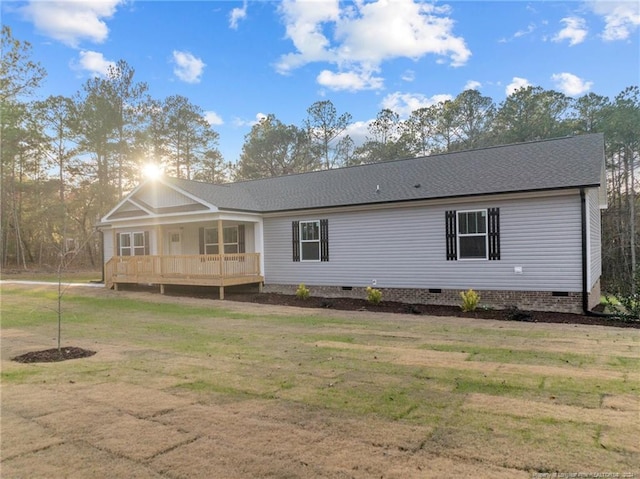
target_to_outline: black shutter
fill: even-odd
[[[120,256],[121,252],[120,251],[121,237],[120,239],[121,233],[117,233],[116,236],[116,251],[115,256]]]
[[[293,260],[295,262],[300,262],[300,253],[299,230],[299,221],[292,221],[292,238]]]
[[[240,224],[242,225],[238,225],[238,253],[243,254],[241,253],[245,253],[245,225]]]
[[[457,258],[457,244],[456,211],[454,210],[446,212],[446,259],[455,261]]]
[[[150,253],[150,247],[149,240],[150,234],[149,236],[149,231],[144,231],[144,255],[149,255]]]
[[[204,242],[205,238],[205,234],[204,227],[200,227],[202,228],[199,228],[199,254],[201,255],[205,254],[205,244]]]
[[[490,208],[488,211],[488,231],[489,253],[489,260],[500,260],[500,223],[499,208]]]
[[[329,234],[328,219],[321,219],[320,222],[320,261],[329,261]]]

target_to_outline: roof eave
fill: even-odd
[[[574,189],[578,190],[582,188],[597,188],[601,186],[598,182],[594,184],[574,185],[561,187],[521,190],[512,190],[496,192],[475,193],[471,194],[452,195],[416,198],[392,200],[357,203],[348,203],[336,205],[330,205],[283,209],[261,211],[261,214],[295,212],[301,211],[335,209],[350,207],[362,207],[379,205],[398,204],[404,204],[413,202],[440,201],[449,199],[456,200],[467,198],[519,194],[540,193],[554,191],[565,191]]]

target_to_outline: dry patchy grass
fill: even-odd
[[[397,478],[451,477],[526,478],[540,472],[640,473],[638,376],[640,331],[592,326],[519,323],[453,318],[311,310],[91,289],[69,291],[64,298],[63,332],[66,344],[98,351],[94,357],[51,364],[18,364],[9,359],[26,351],[50,348],[55,340],[54,288],[11,285],[2,290],[2,477],[101,477],[198,478],[202,477]]]

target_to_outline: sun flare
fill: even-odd
[[[152,163],[148,163],[143,166],[142,170],[144,177],[152,180],[157,179],[162,176],[162,170],[160,166],[156,164]]]

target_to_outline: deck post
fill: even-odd
[[[165,294],[165,289],[164,284],[160,284],[160,294],[163,295]]]
[[[162,278],[164,272],[163,270],[164,242],[163,231],[162,227],[158,225],[155,230],[156,236],[157,253],[159,261],[159,273]],[[164,294],[163,285],[161,285],[161,294]]]
[[[219,287],[219,298],[220,300],[224,300],[224,287],[225,286],[221,285]]]
[[[224,240],[223,227],[223,223],[222,219],[218,219],[217,222],[218,244],[219,266],[219,274],[221,278],[224,276]]]

